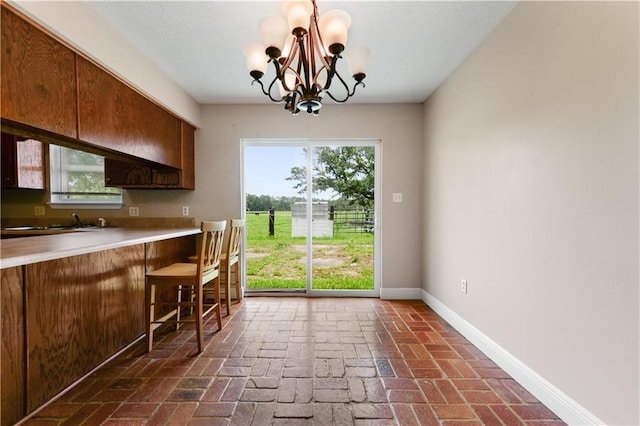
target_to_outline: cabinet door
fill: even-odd
[[[13,135],[2,133],[1,136],[1,179],[1,184],[2,188],[13,188],[17,187],[17,175],[16,168],[17,162],[16,147]]]
[[[28,349],[27,396],[27,411],[31,412],[45,403],[144,333],[145,253],[144,245],[139,244],[33,264],[25,265],[26,328]]]
[[[194,144],[195,128],[187,123],[181,122],[181,169],[161,169],[142,164],[134,164],[111,159],[105,159],[105,185],[125,188],[176,189],[195,189],[194,150]]]
[[[109,186],[133,189],[181,189],[181,181],[182,171],[173,169],[154,169],[147,165],[129,163],[111,159],[105,159],[105,186]]]
[[[131,186],[144,187],[151,184],[151,170],[149,166],[136,164],[105,158],[105,186],[124,187]]]
[[[188,123],[182,122],[182,172],[181,177],[182,181],[181,184],[184,189],[195,189],[195,128]]]
[[[179,169],[181,166],[181,124],[180,120],[126,85],[102,69],[83,58],[78,57],[78,119],[79,139],[97,146]]]
[[[30,139],[26,140],[20,140],[13,135],[2,133],[2,188],[46,189],[46,164],[44,150],[44,144],[39,141]]]
[[[11,425],[17,423],[26,413],[26,404],[24,396],[25,384],[25,362],[24,309],[23,280],[22,267],[1,269],[0,296],[0,306],[2,314],[2,321],[0,329],[1,340],[1,382],[0,386],[1,396],[1,419],[3,425]]]
[[[1,105],[1,114],[3,118],[69,137],[77,137],[75,54],[69,49],[15,14],[3,5],[1,12],[1,62],[2,66],[1,81],[2,100]]]

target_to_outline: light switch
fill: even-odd
[[[393,199],[392,197],[394,203],[401,203],[403,200],[403,194],[401,193],[393,193],[392,195]]]

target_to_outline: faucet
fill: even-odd
[[[73,226],[80,227],[81,227],[81,221],[79,217],[76,213],[72,213],[72,216],[75,220],[75,225]]]

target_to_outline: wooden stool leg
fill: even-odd
[[[175,327],[176,331],[179,330],[180,326],[181,310],[180,305],[182,301],[182,293],[184,289],[182,285],[178,285],[177,290],[177,298],[176,319],[176,325]]]
[[[239,261],[234,264],[235,279],[234,283],[235,283],[236,294],[236,298],[238,302],[240,302],[242,298],[241,284],[240,279],[240,270],[239,265],[240,267]]]
[[[214,303],[217,304],[217,308],[215,309],[217,321],[217,323],[220,331],[222,328],[221,311],[220,300],[221,302],[220,291],[220,275],[219,275],[213,280],[214,288],[214,296],[215,300]]]
[[[196,325],[196,331],[198,351],[199,353],[202,352],[204,346],[203,313],[203,292],[202,283],[195,286],[196,293],[195,298],[196,307],[195,305]]]
[[[155,294],[155,286],[147,280],[145,288],[145,311],[146,329],[147,351],[150,352],[152,348],[153,340],[153,326],[154,316]]]
[[[227,315],[231,315],[231,295],[230,291],[231,287],[231,268],[227,263],[225,270],[225,283],[226,299]]]

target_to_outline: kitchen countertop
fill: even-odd
[[[102,228],[52,235],[33,236],[20,238],[3,239],[0,245],[0,269],[41,262],[121,247],[173,238],[199,234],[202,230],[193,227],[183,228]]]

